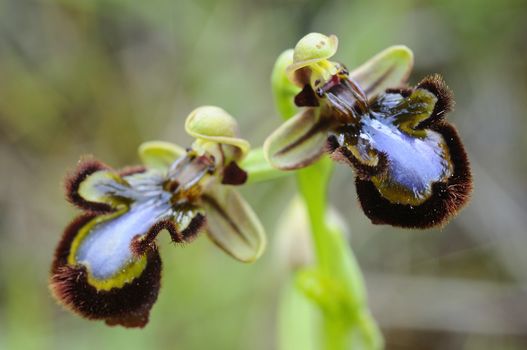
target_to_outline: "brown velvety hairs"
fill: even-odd
[[[93,158],[86,158],[79,161],[75,170],[66,176],[64,183],[65,187],[65,192],[67,200],[79,208],[90,212],[103,213],[107,213],[113,211],[113,209],[109,204],[105,203],[94,202],[88,201],[81,197],[78,191],[81,183],[89,176],[98,171],[110,169],[107,165]]]
[[[155,248],[155,240],[160,231],[166,229],[169,233],[173,242],[176,243],[191,243],[206,224],[205,216],[198,212],[192,219],[186,228],[179,232],[176,225],[172,220],[168,219],[160,221],[153,225],[144,236],[136,236],[131,243],[132,252],[137,256],[142,256],[149,250]]]
[[[116,288],[106,291],[99,291],[88,282],[88,273],[85,267],[80,265],[72,266],[67,263],[67,258],[70,253],[71,244],[81,228],[97,215],[93,213],[78,216],[65,230],[62,238],[57,247],[51,269],[50,288],[55,297],[67,308],[88,319],[103,320],[109,325],[121,325],[125,327],[143,327],[147,324],[150,310],[157,298],[160,286],[161,270],[161,260],[155,246],[147,251],[147,264],[141,275],[121,288]]]

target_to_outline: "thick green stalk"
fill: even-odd
[[[328,280],[330,285],[326,287],[327,291],[315,299],[322,306],[324,315],[324,340],[325,349],[331,350],[348,349],[351,344],[354,349],[382,349],[382,339],[380,333],[369,312],[366,302],[366,294],[362,274],[357,262],[348,244],[339,228],[331,225],[327,213],[327,187],[332,169],[331,159],[324,158],[308,168],[298,171],[297,176],[298,186],[307,207],[316,254],[318,266],[322,273]],[[321,283],[326,282],[322,278]]]
[[[323,158],[322,160],[307,168],[302,169],[297,172],[297,181],[300,192],[305,202],[309,217],[318,262],[323,271],[331,272],[331,249],[326,238],[328,230],[326,226],[327,200],[327,192],[326,185],[330,178],[332,167],[329,159]]]

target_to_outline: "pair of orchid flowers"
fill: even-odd
[[[63,305],[86,318],[105,320],[107,324],[141,328],[148,322],[149,312],[158,295],[161,273],[161,261],[156,244],[156,236],[166,229],[174,243],[191,242],[200,231],[205,231],[211,240],[231,256],[243,262],[252,262],[259,258],[266,245],[264,230],[255,213],[232,186],[245,184],[248,175],[239,165],[249,152],[249,142],[238,137],[236,120],[221,108],[206,106],[194,110],[186,119],[185,130],[196,139],[188,150],[166,142],[148,142],[140,146],[139,154],[144,166],[115,170],[92,158],[81,159],[76,170],[66,180],[67,199],[83,211],[65,230],[56,250],[50,277],[52,292]],[[452,94],[439,75],[426,78],[415,87],[407,87],[405,83],[413,64],[413,55],[406,47],[395,46],[383,51],[350,73],[344,65],[328,60],[337,52],[337,37],[311,33],[300,40],[295,48],[282,54],[276,64],[287,78],[281,88],[290,93],[299,112],[269,136],[264,145],[265,157],[273,167],[283,170],[298,169],[312,164],[326,152],[334,159],[354,167],[357,193],[364,212],[374,223],[415,228],[424,228],[443,224],[465,204],[471,191],[471,177],[467,157],[455,128],[444,119],[453,106]]]

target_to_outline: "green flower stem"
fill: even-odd
[[[324,347],[329,350],[348,349],[351,343],[353,349],[381,349],[383,343],[381,335],[367,307],[364,283],[360,268],[353,253],[339,228],[331,224],[327,215],[327,185],[330,178],[333,166],[330,159],[326,157],[309,167],[298,171],[297,176],[298,186],[307,207],[318,265],[323,275],[329,279],[331,286],[327,287],[328,291],[315,300],[322,306],[324,315]]]
[[[296,172],[286,172],[277,170],[271,167],[265,159],[261,148],[252,150],[240,166],[249,174],[248,181],[253,183],[271,180],[291,174],[296,174],[298,187],[307,208],[317,261],[317,270],[322,278],[306,273],[307,279],[299,273],[300,288],[308,298],[316,302],[320,306],[323,316],[323,325],[322,329],[324,349],[333,350],[348,349],[351,343],[356,349],[381,349],[383,343],[381,335],[376,324],[368,310],[364,282],[359,265],[343,234],[342,229],[333,224],[328,218],[327,197],[327,187],[332,173],[333,165],[330,159],[326,157],[309,167]],[[284,334],[292,332],[289,328],[280,332]],[[289,327],[294,323],[288,322]]]
[[[257,148],[250,151],[246,158],[241,162],[240,167],[245,170],[248,174],[248,179],[247,183],[253,183],[267,181],[293,174],[293,172],[286,172],[278,170],[270,165],[264,157],[264,153],[262,148]]]
[[[330,178],[332,167],[329,159],[323,158],[322,160],[307,168],[302,169],[297,172],[297,181],[300,192],[305,202],[310,221],[316,254],[319,265],[324,271],[331,272],[331,248],[328,244],[326,237],[328,231],[326,225],[327,199],[326,184]]]
[[[327,196],[326,185],[329,181],[332,170],[332,166],[329,159],[323,158],[322,160],[307,168],[302,169],[297,172],[297,181],[299,189],[306,206],[310,222],[311,230],[318,266],[323,272],[323,276],[332,276],[332,268],[334,264],[332,257],[332,242],[328,240],[328,236],[333,234],[326,224],[327,204]],[[332,313],[323,311],[323,315],[322,344],[324,349],[333,350],[347,349],[346,341],[347,327],[339,318],[332,317]],[[322,308],[326,300],[318,300]],[[328,294],[322,292],[322,298]],[[314,288],[321,288],[320,284]]]

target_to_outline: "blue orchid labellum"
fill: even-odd
[[[472,187],[471,175],[468,159],[456,129],[444,119],[454,105],[452,93],[438,74],[427,77],[414,87],[404,86],[413,65],[413,54],[405,46],[396,46],[386,49],[352,72],[348,72],[344,65],[327,60],[337,51],[337,37],[311,33],[301,39],[294,49],[287,51],[279,58],[276,67],[288,66],[283,73],[290,81],[283,84],[282,92],[295,91],[294,102],[301,110],[269,136],[264,146],[267,159],[276,168],[287,170],[304,167],[319,159],[326,150],[334,160],[347,164],[355,169],[357,194],[363,210],[373,223],[412,228],[425,228],[443,224],[460,210],[468,200]],[[287,89],[285,84],[296,85],[294,89]]]
[[[51,270],[50,285],[52,292],[61,303],[71,310],[89,319],[103,319],[108,324],[129,327],[142,327],[147,323],[150,310],[157,297],[160,286],[161,260],[154,241],[161,230],[167,230],[173,242],[184,243],[192,241],[200,231],[205,230],[214,243],[236,259],[245,262],[253,262],[262,254],[266,241],[262,226],[254,212],[232,187],[244,183],[248,175],[237,165],[249,151],[249,142],[237,137],[237,125],[235,120],[219,107],[206,106],[197,109],[188,116],[185,127],[188,133],[197,139],[190,148],[185,150],[173,144],[162,142],[147,142],[138,149],[144,166],[116,171],[93,159],[81,160],[75,172],[66,179],[67,198],[84,212],[67,227],[57,248]]]

